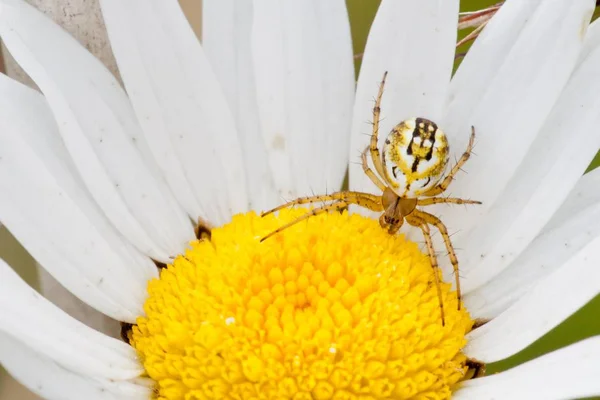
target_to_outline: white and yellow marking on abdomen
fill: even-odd
[[[394,127],[386,139],[382,155],[382,161],[388,182],[393,183],[391,187],[398,196],[405,198],[415,198],[422,195],[434,186],[441,178],[448,163],[449,149],[447,138],[443,131],[433,122],[423,118],[411,118],[400,123]]]

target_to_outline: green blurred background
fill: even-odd
[[[488,374],[498,372],[539,356],[543,354],[591,336],[600,334],[600,296],[596,296],[590,303],[559,326],[518,354],[500,362],[489,365],[487,369]],[[376,0],[347,0],[353,38],[354,50],[355,55],[363,53],[368,32],[380,1]],[[496,4],[498,0],[461,0],[461,11],[469,11],[478,10]],[[590,167],[592,169],[600,165],[600,153],[595,158]],[[458,49],[459,53],[467,51],[470,44],[465,44]],[[459,40],[468,34],[472,30],[464,30],[459,33]],[[357,58],[356,63],[358,72],[361,58]]]
[[[553,350],[583,339],[600,333],[600,296],[598,296],[585,307],[571,317],[564,323],[520,353],[510,358],[488,366],[488,373],[498,372]],[[362,54],[369,29],[379,4],[379,0],[347,0],[351,24],[355,54]],[[32,286],[37,287],[37,278],[34,260],[29,257],[24,249],[16,242],[4,228],[0,227],[0,257],[4,259],[18,271]],[[200,4],[198,0],[180,0],[196,32],[200,33]],[[461,0],[461,11],[477,10],[495,4],[498,0]],[[15,398],[2,389],[2,380],[0,375],[0,398]],[[600,156],[596,156],[589,169],[595,168],[600,164]],[[468,51],[469,43],[458,49],[459,53]],[[459,39],[468,34],[469,30],[459,32]],[[357,72],[360,65],[360,58],[356,58]]]

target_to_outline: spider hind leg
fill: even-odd
[[[363,171],[369,178],[380,190],[384,191],[387,187],[375,173],[371,169],[368,164],[367,154],[369,151],[369,146],[367,146],[361,155],[361,162]]]
[[[387,70],[383,76],[382,80],[380,84],[378,93],[373,110],[373,124],[371,137],[369,147],[372,162],[377,172],[380,177],[385,177],[384,168],[381,159],[380,151],[378,147],[379,127],[381,112],[381,103],[385,84],[387,76]]]

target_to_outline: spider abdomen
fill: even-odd
[[[424,118],[411,118],[401,122],[394,127],[387,137],[383,148],[382,161],[387,180],[391,184],[391,188],[399,197],[410,198],[421,196],[435,185],[441,178],[448,163],[449,153],[448,141],[444,132],[433,122]]]

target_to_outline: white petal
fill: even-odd
[[[151,398],[153,389],[145,380],[135,381],[118,381],[106,379],[100,379],[69,370],[51,359],[32,349],[26,345],[10,336],[0,333],[0,363],[14,377],[33,392],[45,399],[50,400],[147,400]]]
[[[508,309],[486,324],[470,333],[465,353],[471,357],[484,362],[494,362],[505,358],[520,351],[541,337],[583,306],[600,292],[600,238],[597,237],[570,258],[558,269],[540,281]]]
[[[466,244],[472,237],[469,233],[489,211],[517,171],[555,103],[574,67],[584,40],[585,32],[594,8],[594,0],[565,0],[543,1],[532,11],[532,2],[513,1],[524,4],[519,7],[526,15],[526,21],[523,27],[522,16],[515,17],[515,7],[509,8],[510,13],[499,13],[498,18],[504,15],[506,25],[492,21],[457,73],[458,83],[452,85],[451,100],[443,125],[448,132],[454,154],[461,154],[466,147],[471,126],[475,127],[477,134],[475,150],[477,157],[472,157],[464,168],[469,173],[458,178],[451,186],[449,192],[452,196],[476,199],[482,201],[482,205],[469,208],[467,213],[460,208],[440,208],[444,221],[450,228],[461,229],[453,239],[457,247],[467,248]],[[509,30],[518,31],[518,36],[507,44],[501,37]],[[491,45],[500,54],[492,57],[486,47]],[[507,36],[513,39],[514,32]]]
[[[249,199],[252,210],[265,210],[271,208],[280,201],[275,188],[260,127],[251,49],[251,36],[253,12],[252,1],[218,0],[207,0],[203,2],[202,20],[202,44],[208,59],[220,83],[233,114],[242,144],[244,157]]]
[[[545,228],[545,230],[553,229],[561,225],[566,221],[579,212],[600,203],[600,169],[596,168],[580,178],[578,182],[567,198],[564,203],[557,211],[551,220]]]
[[[590,52],[594,51],[600,44],[600,21],[596,20],[591,23],[587,31],[585,41],[579,57],[579,62],[584,59],[588,56]]]
[[[465,130],[465,121],[468,121],[478,104],[489,88],[489,84],[502,67],[505,57],[523,33],[523,28],[528,21],[533,16],[542,0],[531,0],[527,1],[509,0],[502,5],[470,48],[452,79],[447,100],[448,104],[443,118],[440,122],[446,134],[450,136],[453,152],[460,155],[468,141],[469,129]]]
[[[375,192],[376,188],[365,175],[360,165],[356,165],[351,161],[359,161],[359,154],[367,146],[371,132],[373,101],[378,91],[378,85],[382,78],[384,71],[389,71],[382,102],[381,121],[379,133],[380,143],[384,140],[393,126],[405,119],[413,117],[424,117],[438,122],[441,117],[453,66],[453,58],[455,49],[459,1],[453,0],[432,0],[410,1],[383,0],[380,6],[370,31],[359,76],[353,115],[350,149],[350,188],[354,190]]]
[[[501,373],[464,382],[459,390],[453,394],[453,399],[460,400],[557,400],[583,398],[600,395],[600,362],[600,337],[597,336],[577,343],[538,358]]]
[[[221,224],[229,220],[231,215],[249,209],[241,147],[233,118],[225,98],[200,45],[177,2],[158,0],[136,0],[124,2],[116,0],[102,0],[101,4],[109,35],[119,68],[136,113],[152,150],[174,192],[181,193],[181,202],[195,219],[200,216],[214,223]]]
[[[296,184],[293,179],[291,152],[295,150],[290,148],[290,132],[286,129],[285,80],[285,65],[283,28],[279,8],[282,4],[273,4],[262,1],[254,1],[254,19],[252,35],[252,47],[253,67],[255,72],[256,92],[260,122],[260,128],[267,151],[269,165],[273,176],[274,183],[279,195],[285,198],[296,197]],[[267,68],[267,61],[272,62],[271,68]]]
[[[113,224],[139,249],[157,259],[165,261],[183,251],[187,242],[193,238],[193,230],[186,216],[175,202],[165,184],[155,179],[150,170],[149,157],[144,158],[139,152],[145,150],[145,144],[127,98],[115,79],[103,66],[71,37],[34,8],[19,0],[2,0],[3,9],[0,15],[0,35],[13,56],[44,92],[57,119],[62,137],[74,161],[90,192]]]
[[[262,129],[276,186],[283,197],[325,192],[328,187],[338,189],[342,183],[348,143],[346,137],[349,126],[353,87],[352,54],[347,16],[344,2],[339,0],[324,2],[314,0],[299,2],[295,1],[260,0],[254,2],[254,16],[252,43],[258,103]]]
[[[488,283],[465,296],[465,304],[470,313],[476,317],[490,319],[495,317],[509,307],[545,276],[554,271],[561,266],[585,246],[600,236],[600,225],[596,222],[600,220],[600,170],[595,170],[583,176],[578,183],[575,189],[558,211],[559,220],[552,219],[542,232],[518,258],[505,270]],[[567,210],[569,215],[562,219],[561,214],[567,214]]]
[[[113,318],[107,316],[80,300],[72,293],[61,284],[46,270],[40,266],[37,269],[37,289],[45,298],[49,300],[58,307],[66,312],[72,317],[82,322],[88,326],[111,337],[115,337],[121,331],[121,323]]]
[[[122,341],[107,336],[79,322],[51,303],[27,285],[4,261],[0,259],[0,331],[25,343],[33,350],[59,363],[66,368],[81,374],[110,379],[130,379],[140,376],[144,371],[134,349]]]
[[[505,268],[527,247],[550,219],[584,172],[600,146],[600,136],[597,130],[600,120],[600,45],[578,65],[532,145],[530,150],[503,192],[489,208],[488,212],[464,238],[456,240],[456,246],[465,248],[461,255],[463,287],[465,293],[483,285]]]
[[[355,88],[355,76],[350,28],[347,9],[345,1],[318,1],[314,1],[317,21],[320,50],[319,58],[322,72],[320,90],[315,96],[324,96],[320,113],[317,128],[326,139],[324,144],[316,149],[322,158],[319,160],[326,169],[318,168],[314,182],[318,183],[323,181],[322,173],[325,177],[325,192],[341,189],[342,184],[347,171],[350,152],[350,134]],[[310,157],[300,161],[306,164],[313,162],[314,158]]]
[[[133,322],[143,311],[142,306],[146,296],[146,282],[157,276],[156,268],[152,262],[127,243],[125,239],[118,235],[92,200],[79,179],[72,172],[68,155],[61,141],[49,107],[40,94],[0,74],[0,194],[0,219],[13,234],[44,268],[80,299],[102,312],[116,319]]]

